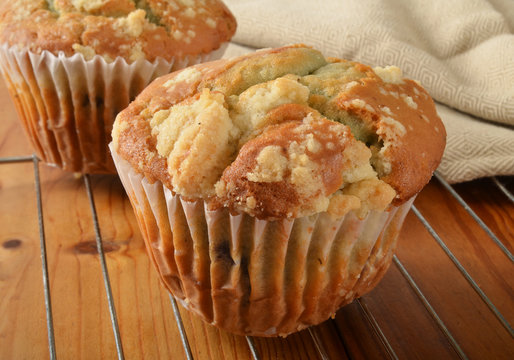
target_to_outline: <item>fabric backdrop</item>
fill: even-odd
[[[225,56],[239,55],[257,48],[281,46],[294,43],[304,43],[320,50],[327,56],[334,56],[362,62],[372,66],[396,65],[402,69],[405,77],[419,80],[437,102],[438,111],[447,129],[447,146],[439,171],[449,182],[459,182],[492,175],[514,175],[514,0],[323,0],[224,0],[238,20],[238,30]]]

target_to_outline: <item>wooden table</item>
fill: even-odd
[[[514,359],[514,341],[510,333],[415,214],[411,211],[406,219],[395,261],[378,287],[360,300],[340,310],[335,319],[283,339],[252,339],[262,359],[358,359],[362,358],[439,359],[456,358],[463,354],[472,359]],[[92,214],[83,179],[40,163],[41,189],[50,294],[56,354],[59,359],[110,359],[118,357],[95,237]],[[92,176],[91,181],[124,356],[131,359],[181,359],[186,357],[168,294],[161,285],[146,255],[143,242],[128,200],[116,176]],[[0,359],[44,359],[50,356],[44,293],[33,161],[0,165]],[[509,324],[514,324],[513,262],[435,178],[416,199],[415,206],[435,230],[455,258]],[[454,187],[512,253],[514,238],[514,205],[489,178]],[[246,337],[231,335],[204,323],[184,310],[179,309],[194,359],[252,359]],[[13,106],[2,83],[0,87],[0,157],[28,155],[32,152],[17,121]],[[498,178],[512,193],[514,178]]]

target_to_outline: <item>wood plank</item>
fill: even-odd
[[[448,197],[447,194],[437,182],[433,182],[418,198],[416,205],[428,220],[460,262],[505,317],[509,323],[514,324],[514,289],[513,264],[485,232],[456,201],[453,197]],[[496,198],[497,203],[493,208],[488,200],[494,197],[485,196],[481,201],[481,206],[474,205],[491,227],[495,228],[499,237],[506,244],[512,244],[514,240],[514,205],[505,197]],[[472,200],[473,195],[467,197]]]
[[[174,321],[169,315],[171,311],[168,295],[161,286],[156,272],[151,265],[131,207],[118,178],[113,176],[92,176],[92,185],[101,233],[106,253],[106,258],[121,335],[124,350],[127,358],[168,358],[172,356],[184,356],[184,351],[180,342],[178,330]],[[105,291],[102,299],[105,304]]]
[[[396,266],[392,264],[386,276],[376,289],[362,299],[378,323],[384,335],[396,354],[401,359],[457,359],[458,355],[417,296]],[[407,223],[406,228],[411,224]]]
[[[410,213],[407,219],[412,225],[404,228],[404,235],[397,252],[399,257],[464,351],[471,358],[509,358],[514,352],[514,344],[511,337],[490,311],[419,221]],[[415,205],[426,212],[432,208],[430,216],[438,216],[435,222],[443,239],[448,239],[450,247],[463,248],[470,252],[464,256],[476,257],[477,263],[469,270],[483,265],[478,253],[470,248],[470,241],[487,241],[470,222],[462,222],[465,217],[463,209],[455,206],[452,199],[442,195],[438,186],[432,182],[420,196]],[[502,280],[491,286],[484,286],[494,299],[496,291],[508,294],[508,289],[502,288]],[[483,247],[484,258],[491,258],[496,250],[494,247]],[[482,276],[496,278],[489,273],[501,272],[500,267],[493,269],[489,268]],[[458,256],[463,256],[464,252],[456,251]],[[470,265],[466,260],[464,265]]]
[[[39,358],[44,359],[49,357],[45,308],[43,290],[39,238],[33,168],[32,163],[0,164],[0,334],[0,357],[8,359],[29,358]],[[17,119],[14,107],[2,81],[0,85],[0,114],[2,121],[0,128],[0,157],[18,156],[31,154],[30,146]]]
[[[317,342],[318,351],[320,354],[324,354],[325,358],[332,359],[349,359],[349,357],[342,338],[339,333],[336,323],[331,318],[323,323],[308,330],[312,332],[311,335],[316,338],[315,342]]]
[[[320,355],[311,336],[307,330],[303,330],[297,333],[294,333],[285,338],[254,338],[256,346],[264,359],[320,359]]]
[[[374,333],[371,324],[366,320],[357,303],[355,301],[345,306],[338,311],[334,320],[341,338],[344,343],[348,358],[353,359],[388,359],[388,354]]]
[[[41,174],[52,300],[56,338],[57,355],[66,357],[111,358],[116,354],[99,263],[94,242],[94,234],[85,191],[82,180],[41,164]],[[39,254],[39,243],[32,171],[32,163],[2,165],[0,199],[2,222],[0,239],[5,239],[0,257],[2,265],[0,269],[2,301],[1,305],[0,346],[6,358],[43,358],[48,355],[48,344],[46,338],[46,326]],[[97,203],[108,254],[116,251],[123,252],[123,256],[115,256],[115,266],[110,266],[115,299],[124,299],[117,302],[121,331],[128,358],[141,358],[143,354],[154,357],[168,357],[172,354],[184,354],[179,342],[172,343],[178,346],[170,346],[168,339],[179,339],[175,322],[162,314],[170,314],[169,301],[148,261],[142,240],[129,204],[116,177],[105,177],[108,186],[98,189]],[[119,293],[137,295],[128,298]],[[106,216],[105,208],[109,209],[110,216]],[[117,286],[118,281],[123,282],[123,286]]]
[[[514,253],[514,226],[511,225],[514,223],[514,205],[494,183],[491,178],[477,180],[473,182],[452,185],[454,188],[472,209],[488,226],[491,230],[503,243],[511,253]],[[514,193],[514,178],[500,178],[497,179],[503,183],[505,187]]]
[[[218,329],[211,325],[204,322],[200,318],[186,310],[179,304],[180,313],[185,329],[194,359],[225,359],[229,360],[236,359],[252,359],[248,345],[244,337],[230,334]]]
[[[48,358],[48,344],[46,334],[46,321],[42,280],[39,239],[35,194],[31,171],[33,163],[4,165],[0,166],[0,298],[0,358],[11,359],[34,358]]]
[[[71,174],[63,174],[60,170],[41,165],[41,181],[43,208],[45,223],[52,304],[56,342],[57,356],[79,358],[88,356],[97,358],[115,356],[114,339],[110,330],[109,314],[103,291],[100,268],[92,248],[84,245],[94,240],[94,233],[90,224],[91,218],[85,200],[82,181]]]

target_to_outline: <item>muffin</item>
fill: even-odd
[[[118,172],[132,204],[150,256],[165,286],[183,305],[209,323],[233,333],[258,336],[283,336],[326,320],[342,306],[370,291],[383,276],[391,262],[401,225],[416,195],[429,180],[440,161],[445,145],[445,131],[429,95],[417,82],[403,78],[397,67],[373,68],[353,62],[323,56],[320,52],[302,45],[260,51],[243,57],[197,65],[156,79],[116,118],[110,147]]]
[[[116,172],[108,148],[113,121],[117,113],[126,107],[145,86],[157,77],[192,64],[221,57],[226,44],[235,32],[236,24],[233,16],[219,0],[193,0],[183,1],[145,0],[136,1],[122,0],[13,0],[3,2],[0,11],[0,67],[26,133],[38,156],[44,161],[69,171],[88,173]]]

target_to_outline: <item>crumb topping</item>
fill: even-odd
[[[384,82],[394,84],[402,84],[403,82],[402,72],[401,69],[395,66],[388,66],[384,67],[374,67],[373,70]]]
[[[353,210],[357,210],[361,208],[361,200],[357,196],[344,194],[343,195],[342,191],[337,191],[331,198],[327,210],[327,212],[336,218],[343,217],[348,213]]]
[[[164,83],[164,87],[168,88],[171,91],[175,90],[174,89],[175,85],[180,84],[185,82],[188,83],[192,83],[199,80],[202,76],[202,73],[195,68],[193,67],[189,67],[179,72],[177,76],[172,79],[169,80]]]
[[[382,211],[389,205],[396,195],[395,191],[389,184],[377,179],[373,178],[371,179],[365,179],[355,183],[350,184],[341,191],[344,195],[357,197],[360,201],[360,206],[357,210],[357,214],[360,218],[366,216],[369,211],[374,210]]]
[[[93,59],[96,54],[95,50],[91,47],[89,46],[85,46],[78,44],[73,44],[72,47],[75,52],[78,53],[82,54],[85,60],[89,60]]]
[[[417,104],[413,99],[412,97],[405,94],[400,94],[401,98],[405,101],[408,106],[414,109],[417,109]],[[414,89],[416,89],[415,87]]]
[[[162,181],[174,191],[188,198],[206,199],[211,207],[225,206],[234,211],[242,211],[264,219],[289,218],[306,216],[326,211],[339,218],[351,211],[363,218],[371,211],[382,211],[392,204],[407,200],[421,188],[420,183],[426,182],[440,159],[444,145],[444,132],[432,101],[424,100],[425,91],[418,83],[402,78],[399,69],[391,67],[373,69],[357,63],[334,59],[322,63],[316,51],[300,46],[266,50],[235,60],[195,66],[157,81],[126,110],[118,116],[113,133],[114,144],[123,155],[127,149],[123,145],[132,128],[119,125],[133,120],[135,114],[149,130],[156,149],[139,158],[149,170],[158,159],[166,159],[167,171]],[[432,138],[421,147],[416,138]],[[304,69],[296,61],[303,56]]]
[[[115,20],[113,28],[120,36],[126,35],[132,37],[136,37],[140,36],[143,32],[145,26],[151,27],[151,25],[146,18],[146,14],[144,10],[140,9],[130,12],[126,18],[120,18]]]
[[[107,1],[105,0],[71,0],[72,5],[74,6],[76,10],[86,12],[91,12],[99,9],[103,6],[104,6]]]
[[[271,124],[269,122],[270,118],[266,116],[270,110],[284,104],[299,104],[306,105],[309,94],[309,89],[296,81],[285,77],[280,78],[250,87],[238,96],[232,112],[232,117],[239,127],[248,131],[260,128]]]
[[[169,172],[174,191],[189,197],[207,197],[214,194],[214,185],[219,179],[235,148],[235,139],[238,134],[237,130],[234,126],[224,105],[224,96],[220,93],[213,93],[205,88],[202,93],[191,101],[186,101],[167,110],[158,111],[151,119],[152,133],[157,139],[156,149],[159,155],[167,159]]]
[[[282,149],[280,146],[270,145],[262,149],[256,158],[256,165],[252,172],[247,173],[247,180],[254,182],[275,182],[282,181],[288,166],[288,160],[282,153]]]

